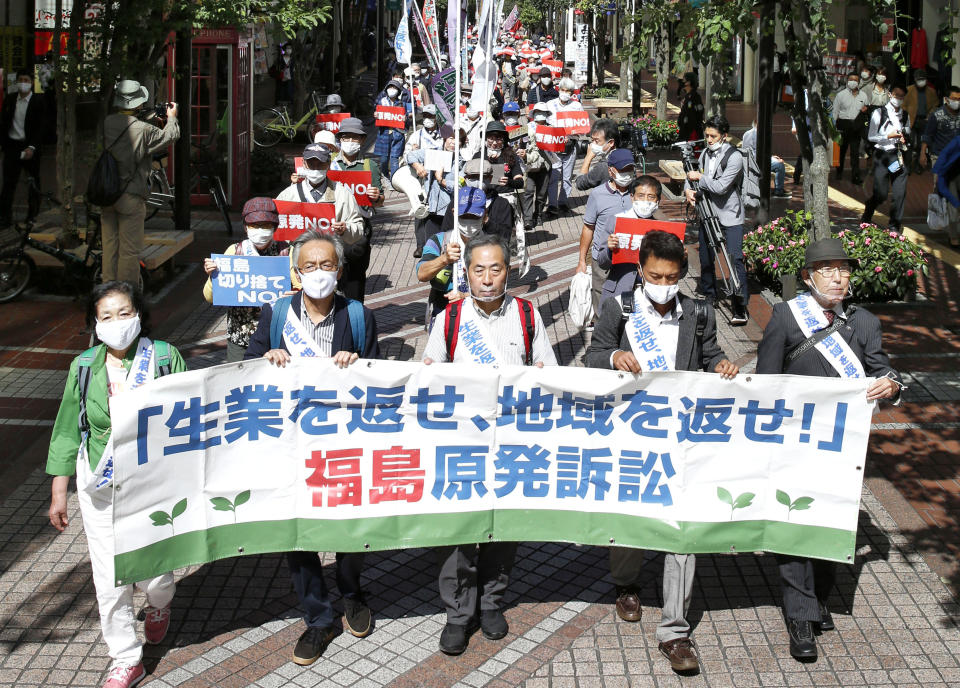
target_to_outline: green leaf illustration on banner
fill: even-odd
[[[800,497],[792,501],[788,493],[781,490],[776,490],[776,497],[778,502],[788,507],[788,513],[787,520],[789,521],[791,512],[795,510],[807,510],[815,500],[811,497],[807,496]]]
[[[227,511],[233,513],[234,523],[236,523],[236,507],[237,507],[249,501],[251,494],[250,490],[246,490],[237,494],[233,501],[223,497],[215,497],[210,500],[214,510],[219,511]]]
[[[187,507],[187,499],[185,498],[175,504],[169,514],[167,512],[159,510],[152,513],[148,516],[151,520],[153,526],[159,526],[170,525],[172,533],[176,534],[173,525],[173,520],[184,513]]]
[[[747,492],[740,494],[735,500],[730,492],[726,488],[717,487],[717,495],[720,500],[731,507],[730,512],[730,520],[733,520],[733,515],[735,510],[745,508],[751,506],[756,493]]]

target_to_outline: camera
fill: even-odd
[[[171,103],[159,103],[154,106],[153,112],[153,116],[157,118],[161,118],[166,116],[167,108],[171,106]]]

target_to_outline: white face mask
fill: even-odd
[[[500,149],[492,148],[488,145],[486,148],[487,157],[492,159],[496,159],[500,157],[502,150]]]
[[[896,109],[900,108],[901,102],[902,102],[900,98],[892,97],[889,99],[889,103]]]
[[[340,148],[343,154],[351,157],[355,155],[360,151],[361,145],[359,142],[351,141],[345,141],[341,143]]]
[[[605,151],[605,144],[590,143],[590,148],[594,155],[602,155]]]
[[[927,81],[925,80],[917,80],[916,85],[918,89],[922,89],[926,87]]]
[[[955,111],[960,109],[960,100],[948,99],[947,103],[949,108]]]
[[[479,113],[478,111],[471,108],[468,108],[467,113],[466,112],[467,116],[470,120],[475,120],[479,117]]]
[[[424,118],[423,123],[424,127],[428,129],[433,129],[436,123],[435,119],[431,118]]]
[[[712,144],[708,144],[708,148],[709,150],[714,152],[719,151],[722,145],[723,141],[722,140],[720,141],[716,141],[718,142]]]
[[[386,92],[389,98],[396,98],[399,92],[397,88],[393,87],[388,87],[390,88],[387,88]]]
[[[480,302],[487,303],[496,301],[504,297],[507,288],[505,282],[503,291],[498,294],[486,296],[478,296],[473,294],[471,286],[471,296],[475,301]]]
[[[862,80],[867,80],[870,76],[869,72],[861,72],[861,76],[860,74]]]
[[[119,351],[125,350],[134,342],[141,330],[141,323],[139,314],[129,318],[104,322],[97,321],[95,329],[98,338],[110,348]]]
[[[318,185],[323,182],[326,177],[326,170],[319,170],[307,169],[304,173],[306,180],[314,186]]]
[[[334,292],[337,284],[337,272],[323,270],[319,268],[309,273],[303,273],[298,270],[303,290],[310,298],[317,299],[322,299],[327,297]]]
[[[514,126],[518,124],[520,120],[516,117],[508,117],[505,119],[505,123],[510,126]]]
[[[877,83],[881,84],[885,83],[886,79],[886,75],[877,75],[876,80]]]
[[[654,201],[638,200],[633,202],[633,208],[635,213],[642,218],[650,218],[658,208],[658,202]]]
[[[542,114],[538,114],[534,116],[535,122],[539,123],[543,123],[547,121],[547,116]]]
[[[562,103],[566,103],[571,100],[572,94],[566,91],[561,91],[559,94],[559,99]]]
[[[550,77],[541,77],[541,82],[543,86],[549,86],[552,82],[552,78]]]
[[[847,83],[847,88],[852,91],[857,89],[859,85],[859,81],[849,80]]]
[[[18,82],[17,87],[20,94],[25,95],[32,91],[32,83],[26,82]]]
[[[274,230],[271,228],[266,229],[262,228],[248,227],[246,229],[248,238],[256,247],[261,248],[269,244],[273,240]]]
[[[459,217],[459,226],[461,235],[468,240],[473,238],[479,234],[482,228],[482,219],[474,217]]]
[[[616,185],[621,188],[626,188],[635,178],[635,174],[632,170],[628,172],[618,172],[614,175],[613,179]]]
[[[657,285],[644,282],[643,287],[643,291],[647,298],[653,302],[663,305],[668,303],[675,298],[679,290],[679,284],[667,285]]]

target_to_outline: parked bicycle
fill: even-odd
[[[253,133],[254,143],[261,147],[272,147],[285,138],[291,141],[295,138],[299,130],[304,127],[308,142],[312,143],[316,128],[316,117],[326,102],[326,96],[320,95],[315,91],[310,94],[312,105],[299,120],[293,122],[286,106],[258,110],[253,117]]]

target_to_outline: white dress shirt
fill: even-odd
[[[11,140],[21,141],[25,141],[25,121],[29,102],[33,93],[29,93],[25,96],[18,96],[14,111],[14,115],[11,127],[9,131],[9,136]]]
[[[683,312],[678,295],[674,300],[674,308],[665,315],[661,316],[652,303],[646,296],[641,285],[636,287],[634,291],[634,310],[642,310],[648,323],[655,333],[657,341],[664,356],[669,370],[675,370],[679,333],[680,318]],[[614,297],[622,309],[622,294]],[[613,357],[616,351],[611,354],[610,363],[613,369]]]

